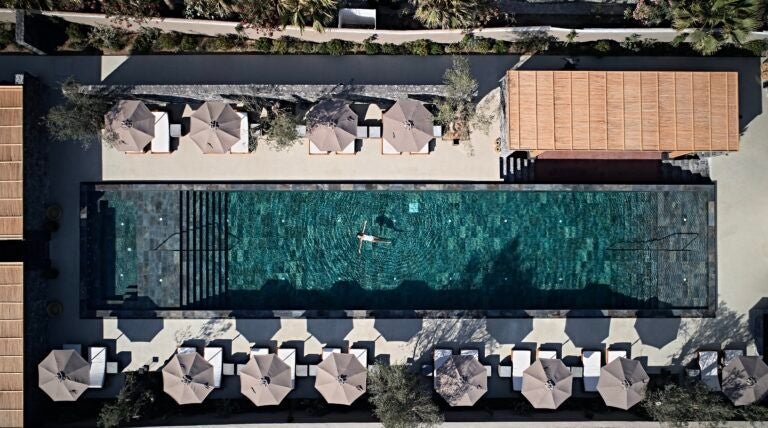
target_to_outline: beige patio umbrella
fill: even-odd
[[[39,383],[39,387],[51,397],[55,401],[75,401],[88,388],[90,380],[90,366],[78,353],[73,350],[52,350],[44,360],[38,365]]]
[[[473,406],[487,391],[487,375],[484,367],[477,359],[470,355],[453,355],[441,366],[437,370],[435,381],[435,387],[437,392],[452,406]]]
[[[423,149],[433,138],[434,117],[419,101],[408,99],[400,99],[388,110],[383,115],[383,137],[392,147],[401,152],[417,152]]]
[[[212,390],[214,382],[214,373],[213,366],[205,360],[202,356],[196,353],[177,354],[163,367],[162,371],[164,391],[174,399],[179,405],[201,403]]]
[[[143,102],[132,100],[120,100],[109,112],[105,114],[105,131],[110,134],[114,139],[114,147],[118,150],[128,152],[139,152],[144,150],[154,137],[154,133],[155,117]]]
[[[278,405],[288,394],[293,388],[291,376],[291,367],[284,362],[274,354],[252,356],[246,365],[240,371],[241,393],[251,400],[256,406]]]
[[[240,137],[240,132],[241,118],[229,104],[218,101],[210,101],[205,103],[190,116],[190,129],[189,136],[200,148],[205,153],[225,153],[229,151],[231,147],[239,141]]]
[[[320,151],[342,151],[351,144],[353,144],[356,137],[358,117],[356,113],[351,109],[347,103],[342,100],[325,100],[314,106],[307,114],[307,120],[309,131],[309,139]]]
[[[366,391],[367,371],[365,367],[351,354],[333,353],[327,357],[318,365],[315,385],[315,389],[321,393],[328,403],[335,404],[350,405]]]
[[[555,409],[561,405],[565,400],[571,396],[572,390],[572,375],[568,369],[560,359],[537,359],[532,365],[523,372],[522,393],[535,408],[548,409]]]
[[[638,403],[644,398],[647,387],[649,381],[649,377],[639,362],[621,357],[619,357],[601,368],[601,372],[597,386],[598,391],[608,406],[620,408],[626,410]]]
[[[768,391],[768,366],[762,361],[761,357],[753,356],[738,356],[731,361],[722,369],[722,380],[721,384],[723,393],[737,406],[748,405],[759,401],[765,396]]]

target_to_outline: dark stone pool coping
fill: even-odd
[[[716,203],[716,187],[715,183],[705,184],[648,185],[644,184],[552,184],[506,183],[411,182],[406,183],[370,182],[329,182],[323,183],[305,182],[123,182],[83,182],[80,189],[81,228],[85,226],[86,216],[85,204],[87,192],[102,190],[166,190],[170,191],[197,190],[239,191],[292,190],[406,191],[410,190],[427,191],[449,190],[454,191],[498,190],[517,191],[678,191],[705,191],[709,194],[707,240],[708,262],[708,306],[703,307],[679,309],[607,310],[582,309],[568,310],[281,310],[277,311],[261,310],[194,310],[172,309],[142,310],[119,310],[93,309],[88,307],[88,285],[80,278],[80,311],[83,318],[169,318],[192,319],[227,318],[566,318],[575,318],[694,317],[715,317],[717,305]],[[84,236],[81,232],[81,253],[85,247]],[[85,257],[81,257],[81,270],[88,261]]]

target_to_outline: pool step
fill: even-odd
[[[522,183],[531,182],[535,181],[535,158],[527,158],[527,154],[523,154],[519,152],[515,152],[506,158],[507,165],[505,181],[509,182]]]
[[[223,302],[227,289],[227,259],[228,245],[227,204],[228,196],[226,192],[204,191],[180,191],[181,220],[181,252],[181,271],[180,292],[182,308],[214,308]]]

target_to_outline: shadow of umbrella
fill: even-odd
[[[281,323],[280,319],[241,319],[239,318],[235,320],[236,330],[251,343],[254,343],[258,346],[262,346],[267,345],[281,328]]]
[[[344,341],[346,337],[351,331],[353,327],[353,320],[348,318],[343,319],[307,319],[307,330],[312,335],[320,342],[324,344],[337,345],[341,345]]]
[[[380,333],[382,337],[388,341],[399,341],[408,342],[421,331],[423,324],[422,319],[376,319],[374,322],[374,328]]]
[[[487,319],[486,324],[486,329],[489,335],[499,343],[504,344],[513,344],[522,342],[533,329],[533,322],[532,318],[523,318],[519,319]]]
[[[151,342],[154,337],[163,329],[164,324],[163,319],[125,319],[119,318],[117,325],[118,329],[129,339],[134,342]]]
[[[610,318],[566,318],[565,333],[576,347],[595,349],[603,347],[602,343],[608,337],[610,328]]]
[[[678,335],[681,323],[681,318],[637,318],[634,326],[640,340],[645,345],[652,346],[658,348],[662,348],[676,339]]]

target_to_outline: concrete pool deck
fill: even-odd
[[[109,346],[109,360],[120,360],[120,370],[134,370],[144,365],[157,369],[183,341],[232,343],[225,357],[246,352],[250,343],[301,345],[304,354],[319,354],[324,344],[361,343],[375,346],[375,354],[389,354],[391,363],[427,357],[434,344],[448,344],[456,349],[476,347],[506,358],[511,347],[559,343],[562,356],[579,356],[581,349],[618,343],[628,345],[632,358],[644,358],[650,366],[679,365],[689,362],[698,348],[730,344],[746,346],[749,353],[755,352],[749,313],[768,293],[768,203],[763,192],[768,186],[768,153],[763,136],[768,135],[768,92],[761,90],[759,103],[742,110],[748,125],[741,141],[741,152],[712,160],[712,176],[718,183],[718,261],[720,305],[718,317],[702,319],[661,319],[644,322],[637,331],[634,319],[505,319],[385,320],[363,319],[293,320],[170,320],[80,319],[78,308],[79,253],[76,249],[79,235],[77,206],[80,181],[148,178],[132,176],[137,170],[105,161],[110,156],[97,147],[84,152],[77,144],[39,142],[48,149],[51,199],[65,208],[60,230],[54,234],[50,244],[51,259],[60,272],[59,278],[45,284],[47,298],[63,301],[65,314],[48,322],[47,338],[37,338],[53,349],[65,343],[102,344]],[[426,167],[451,180],[498,180],[498,157],[491,146],[475,145],[475,155],[471,157],[451,146],[441,147],[428,156],[392,159],[396,164],[383,163],[378,145],[369,145],[371,150],[346,159],[336,155],[310,160],[324,163],[313,171],[284,162],[306,155],[306,147],[296,146],[296,153],[271,153],[261,150],[223,165],[205,158],[188,169],[193,174],[215,174],[223,179],[259,175],[276,181],[301,173],[303,178],[329,180],[329,175],[394,177],[399,181],[422,178]],[[167,66],[162,58],[132,58],[109,77],[113,81],[126,82],[135,75],[150,83],[178,79],[191,82],[218,81],[196,56],[166,59],[177,65]],[[5,79],[24,69],[37,74],[51,86],[71,74],[91,83],[99,83],[99,57],[24,57],[0,64]],[[755,59],[704,58],[691,65],[689,58],[582,59],[581,68],[653,68],[740,69],[744,80],[754,83],[758,72]],[[399,74],[435,74],[423,83],[438,81],[443,69],[423,66],[420,59],[409,59],[402,72],[395,70],[403,64],[387,58],[392,64],[379,73],[372,72],[382,64],[357,68],[357,58],[332,59],[348,74],[364,72],[389,80]],[[517,58],[472,58],[488,67],[483,69],[482,86],[487,90]],[[238,73],[237,82],[250,78],[266,81],[258,68],[230,64],[248,59],[214,57],[231,65],[223,68]],[[322,83],[341,81],[335,66],[317,65],[322,74],[311,76]],[[87,396],[111,396],[120,388],[121,379],[108,377],[106,389],[87,391]],[[493,379],[490,394],[494,396],[510,396],[509,380]],[[533,69],[548,61],[550,68],[561,67],[561,58],[540,58],[525,64]],[[240,395],[235,381],[213,396]],[[288,80],[298,81],[299,68],[283,67],[289,70]],[[182,174],[173,168],[152,174]],[[278,58],[281,63],[291,64],[294,58]],[[306,394],[313,389],[305,383],[300,386]],[[284,77],[265,66],[265,72]]]

